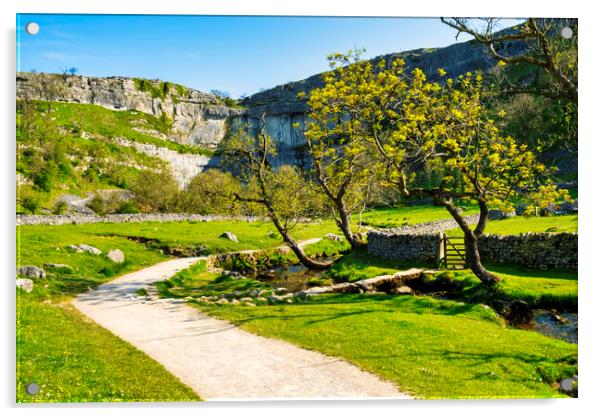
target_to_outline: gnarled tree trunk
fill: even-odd
[[[352,232],[350,224],[350,214],[346,210],[344,206],[337,204],[337,210],[339,214],[339,221],[337,221],[338,224],[345,237],[352,247],[354,249],[365,247],[367,244],[361,238],[358,234]]]
[[[473,272],[485,285],[490,286],[494,285],[502,279],[485,269],[481,262],[478,246],[478,240],[484,231],[488,217],[488,208],[486,202],[480,198],[479,203],[480,212],[478,224],[473,231],[459,211],[454,205],[451,200],[443,200],[444,205],[459,225],[464,234],[466,260],[470,268]]]

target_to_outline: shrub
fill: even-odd
[[[97,194],[85,205],[97,214],[100,215],[104,215],[106,212],[106,204],[104,199],[98,194]]]
[[[131,189],[133,192],[135,201],[143,212],[168,212],[173,211],[177,204],[180,193],[178,184],[173,177],[166,169],[160,172],[146,171],[141,172],[132,185]]]
[[[62,214],[67,210],[68,206],[66,202],[62,200],[58,200],[54,205],[52,211],[54,215],[58,215]]]
[[[39,201],[36,197],[32,196],[26,196],[22,198],[21,202],[21,206],[32,214],[35,214],[38,210],[40,206],[40,202]]]
[[[134,201],[125,201],[117,208],[116,213],[121,214],[132,214],[139,213],[140,211]]]

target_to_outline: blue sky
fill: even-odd
[[[328,69],[326,55],[335,51],[345,51],[355,47],[367,49],[366,57],[418,48],[446,46],[455,42],[455,31],[440,22],[439,18],[347,18],[325,17],[172,16],[76,15],[43,15],[23,14],[17,16],[17,71],[57,72],[66,67],[76,67],[81,75],[98,76],[118,75],[171,81],[204,91],[215,89],[229,91],[234,98],[290,81],[302,79]],[[25,26],[29,21],[40,24],[40,32],[34,36],[25,33]],[[517,21],[503,21],[500,27],[512,25]]]

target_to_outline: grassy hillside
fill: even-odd
[[[17,212],[31,212],[32,203],[38,204],[37,211],[52,210],[57,197],[62,194],[75,194],[81,196],[100,189],[128,189],[144,169],[156,172],[167,169],[167,163],[157,158],[148,156],[129,147],[118,144],[118,139],[151,144],[184,153],[209,154],[208,150],[179,144],[164,139],[164,134],[170,129],[171,121],[168,117],[156,117],[136,111],[112,111],[96,105],[69,103],[19,102],[17,116],[17,171],[19,184]]]

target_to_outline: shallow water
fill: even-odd
[[[309,269],[300,264],[295,264],[293,265],[284,266],[266,270],[259,270],[248,273],[244,273],[246,277],[254,278],[270,285],[276,288],[285,288],[292,292],[303,290],[308,288],[306,281],[311,278],[320,277],[327,270],[319,270]],[[330,258],[324,258],[320,260],[327,261],[333,260]]]
[[[550,311],[538,309],[533,311],[534,317],[532,321],[534,330],[548,336],[561,339],[571,343],[578,343],[578,317],[577,313],[557,313],[557,314],[568,321],[565,323],[561,323],[556,321]]]

